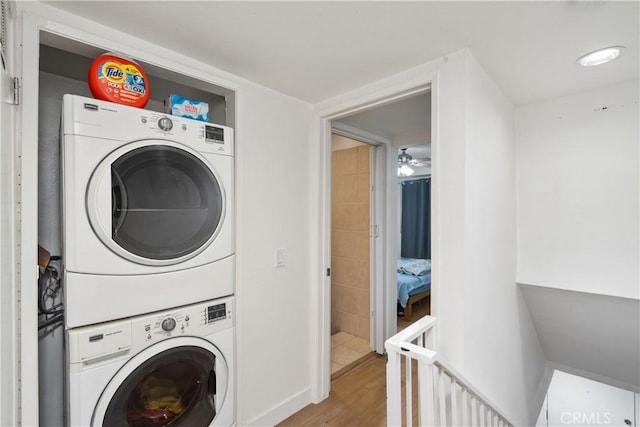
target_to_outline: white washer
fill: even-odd
[[[67,330],[66,358],[67,362],[66,386],[67,425],[74,426],[206,426],[235,426],[235,375],[234,300],[230,297],[133,318]]]
[[[62,172],[62,192],[66,325],[70,328],[117,319],[233,294],[234,290],[234,226],[234,153],[233,132],[231,128],[73,95],[65,95],[63,101]]]

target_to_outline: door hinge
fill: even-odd
[[[379,237],[379,230],[378,225],[371,224],[370,227],[370,237]]]
[[[20,99],[20,78],[15,76],[12,80],[13,89],[12,102],[13,105],[19,105]]]
[[[326,276],[329,277],[331,276],[331,268],[327,268],[326,271]]]

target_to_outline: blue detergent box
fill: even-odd
[[[175,94],[171,94],[165,101],[165,112],[172,115],[193,119],[206,122],[209,122],[209,107],[208,103],[191,99]]]

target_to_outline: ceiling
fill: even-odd
[[[398,101],[374,108],[339,119],[338,123],[391,140],[394,146],[407,149],[407,153],[415,159],[424,160],[431,157],[431,92],[426,92]],[[412,165],[417,174],[430,174],[431,168]]]
[[[414,142],[423,144],[430,143],[431,101],[431,95],[429,91],[418,95],[371,109],[339,119],[339,122],[390,140],[398,140],[408,133],[423,134],[423,140]]]
[[[309,2],[181,1],[142,2],[76,1],[49,1],[50,5],[87,18],[187,55],[224,70],[311,103],[319,102],[389,75],[467,47],[509,97],[518,105],[549,99],[584,90],[638,78],[639,3],[597,0],[571,1],[456,2],[419,1],[405,2],[362,1],[358,2],[324,1]],[[609,45],[623,45],[628,48],[618,60],[600,67],[582,68],[575,64],[575,59],[587,52]]]

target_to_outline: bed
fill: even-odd
[[[399,305],[404,309],[404,320],[411,322],[412,308],[414,304],[430,296],[431,280],[431,269],[430,260],[426,260],[402,258],[398,260],[397,281],[397,297]]]

